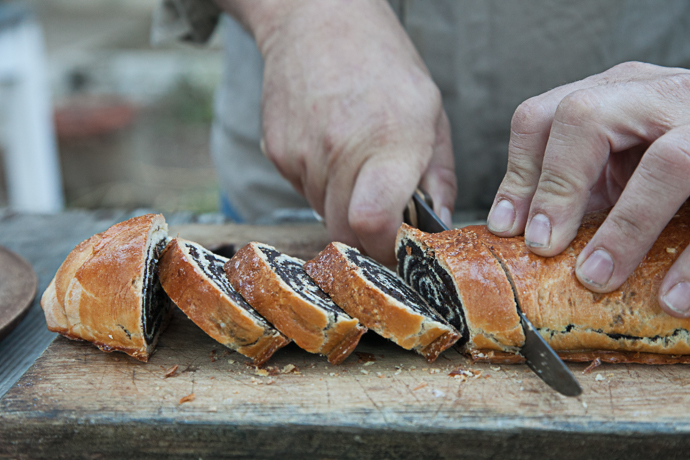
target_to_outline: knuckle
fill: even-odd
[[[559,104],[554,118],[565,125],[576,126],[580,126],[587,122],[596,122],[601,110],[601,105],[600,100],[595,91],[588,89],[581,89],[573,92],[564,97]]]
[[[531,191],[537,182],[540,174],[524,156],[515,154],[511,156],[507,169],[503,185],[516,190],[513,190],[518,193],[526,191]]]
[[[690,73],[686,72],[680,72],[670,75],[664,76],[655,80],[654,85],[657,92],[663,99],[678,101],[686,100],[690,91]]]
[[[690,175],[690,140],[683,136],[677,135],[670,133],[655,141],[650,155],[652,164],[648,169],[652,172],[658,171],[662,172],[685,179]],[[643,162],[640,167],[646,167],[647,162]]]
[[[649,64],[638,61],[628,61],[616,65],[611,68],[606,72],[612,72],[624,74],[628,74],[633,72],[637,73],[641,71],[648,70]]]
[[[607,224],[610,228],[609,233],[614,236],[619,241],[625,242],[625,246],[629,247],[631,241],[635,242],[643,240],[650,230],[644,225],[642,220],[634,218],[632,214],[623,210],[620,212],[612,212],[607,219]]]
[[[583,181],[572,175],[565,175],[546,167],[542,171],[539,183],[539,188],[540,192],[556,197],[571,198],[583,189]]]
[[[513,115],[511,122],[511,131],[518,136],[523,135],[538,134],[550,126],[551,120],[551,114],[541,102],[540,97],[534,97],[523,102],[518,106]]]

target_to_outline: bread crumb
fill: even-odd
[[[187,402],[191,402],[195,400],[195,393],[192,393],[188,395],[183,397],[180,399],[178,404],[180,404],[180,405]]]
[[[395,373],[393,374],[395,375],[399,375],[402,371],[402,369],[397,369]]]
[[[295,373],[299,373],[296,366],[292,364],[287,364],[279,371],[284,374],[293,372]]]
[[[332,377],[338,376],[337,375],[339,374],[335,373],[332,372],[328,374]]]
[[[584,401],[582,401],[582,404],[583,408],[587,409],[588,407],[587,403]]]
[[[366,361],[368,362],[364,362],[363,366],[370,366],[376,363],[374,362],[376,361]]]
[[[601,374],[597,374],[595,378],[596,381],[604,381],[605,379],[605,377]]]
[[[231,359],[229,360],[228,361],[229,364],[234,364],[235,362],[236,361]]]
[[[165,378],[167,378],[175,376],[179,367],[180,366],[176,364],[165,372],[164,377]]]
[[[217,407],[215,406],[210,406],[208,410],[211,412],[217,412]]]
[[[430,375],[431,374],[439,373],[440,371],[440,369],[436,368],[431,368],[429,371]]]
[[[501,367],[499,366],[490,366],[490,369],[494,371],[496,371],[496,372],[501,370]]]
[[[583,370],[582,374],[584,375],[589,374],[592,370],[602,364],[600,358],[597,358],[592,361],[592,362],[587,368]]]
[[[369,373],[369,371],[362,369],[359,371],[363,374],[368,375]]]
[[[411,391],[416,391],[425,387],[429,385],[426,382],[422,382],[416,387]]]
[[[433,389],[432,391],[432,395],[436,398],[443,397],[445,396],[445,393],[442,391],[437,389]]]
[[[385,378],[386,376],[380,372],[376,372],[377,377],[380,378]]]
[[[358,363],[363,363],[372,362],[376,361],[375,355],[370,353],[360,352],[355,352],[355,353],[358,357]]]
[[[266,377],[269,376],[269,372],[267,370],[258,368],[255,370],[255,374],[257,375]]]
[[[524,387],[520,387],[519,389],[520,391],[524,391]]]
[[[675,248],[668,247],[670,248],[666,248],[666,252],[671,254],[675,254],[677,253],[677,249]]]

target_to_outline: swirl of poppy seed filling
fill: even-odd
[[[349,315],[334,303],[331,299],[307,274],[303,268],[303,261],[283,254],[276,250],[269,247],[262,246],[258,246],[267,259],[271,267],[280,278],[293,290],[304,299],[322,309],[331,317],[329,324],[333,324],[339,320],[339,316],[345,319],[350,319]]]
[[[218,286],[220,290],[224,293],[237,305],[247,311],[258,324],[272,332],[276,330],[261,316],[254,309],[232,286],[224,271],[223,267],[229,259],[217,255],[200,246],[187,243],[185,245],[190,255],[197,265],[200,270],[213,282]]]
[[[404,281],[389,270],[377,262],[354,249],[347,249],[345,255],[350,261],[360,268],[365,278],[386,294],[402,303],[415,312],[441,322],[445,322],[443,318],[434,310],[430,308],[420,294],[407,285]]]
[[[166,313],[170,310],[172,303],[170,299],[161,286],[158,274],[158,262],[160,255],[167,243],[166,238],[164,237],[154,244],[150,244],[146,259],[143,283],[142,302],[142,320],[145,342],[148,344],[152,343],[159,331]],[[129,336],[129,331],[125,331]]]
[[[397,251],[397,270],[400,277],[426,300],[429,305],[459,331],[461,338],[457,344],[462,345],[468,341],[469,336],[462,304],[451,277],[441,266],[437,260],[426,255],[422,248],[409,239],[405,239]]]

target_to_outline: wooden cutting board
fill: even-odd
[[[36,293],[38,280],[30,264],[20,256],[0,245],[0,341],[16,327],[29,310]]]
[[[690,366],[603,365],[584,375],[586,364],[569,364],[585,390],[580,398],[565,398],[547,387],[524,365],[473,364],[455,350],[448,350],[433,364],[369,332],[354,353],[340,366],[331,366],[323,357],[311,355],[292,345],[280,350],[262,371],[249,366],[246,359],[214,342],[178,311],[149,363],[144,364],[118,353],[103,353],[91,345],[58,338],[0,402],[0,456],[59,458],[396,458],[626,458],[685,458],[690,445]],[[307,256],[322,248],[328,238],[320,227],[288,227],[184,226],[172,231],[205,244],[241,244],[248,238],[279,245],[286,251]]]

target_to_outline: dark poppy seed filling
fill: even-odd
[[[438,321],[444,322],[441,316],[434,310],[428,306],[422,296],[407,285],[404,281],[382,265],[354,249],[347,249],[345,253],[347,258],[361,269],[364,276],[379,289],[388,295],[405,305],[415,312]]]
[[[171,307],[172,303],[160,284],[158,273],[158,262],[160,255],[167,243],[166,238],[161,238],[156,244],[152,244],[148,251],[143,282],[142,304],[142,318],[145,342],[148,344],[152,343],[160,328],[164,318]]]
[[[286,283],[299,295],[307,301],[312,303],[333,315],[333,323],[337,321],[339,316],[349,319],[349,315],[334,303],[331,299],[307,274],[303,268],[303,261],[283,254],[276,250],[269,247],[261,246],[257,246],[266,257],[271,267],[282,280]]]
[[[460,332],[461,338],[456,345],[464,345],[469,339],[469,334],[461,301],[451,277],[435,258],[426,256],[424,251],[413,241],[406,238],[397,250],[397,269],[399,276],[425,299],[428,304]]]
[[[187,243],[185,245],[190,255],[197,265],[199,269],[225,293],[237,305],[241,307],[249,313],[256,321],[272,331],[273,327],[249,305],[246,301],[232,286],[224,271],[223,267],[229,259],[217,255],[199,246]]]

